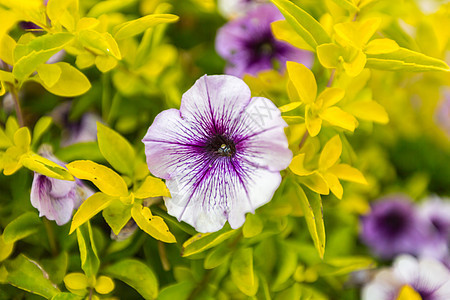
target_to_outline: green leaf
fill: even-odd
[[[436,71],[450,71],[450,67],[443,61],[405,48],[401,48],[398,50],[393,52],[381,54],[367,54],[367,60],[366,67],[369,68],[393,71],[408,71],[413,72]]]
[[[177,241],[173,235],[169,230],[167,225],[161,217],[157,216],[153,216],[149,208],[147,207],[143,207],[141,204],[135,203],[131,210],[131,214],[134,220],[139,227],[148,234],[157,239],[167,243],[174,243]]]
[[[348,274],[354,271],[363,269],[374,268],[376,264],[373,258],[369,257],[359,256],[353,256],[351,257],[339,257],[328,259],[323,263],[325,264],[321,266],[319,270],[319,274],[325,276],[337,276],[341,275]]]
[[[81,42],[83,46],[88,47],[99,53],[95,53],[99,55],[103,54],[111,55],[120,60],[122,57],[118,46],[115,40],[108,32],[100,33],[94,30],[88,29],[79,32],[78,38],[80,42]]]
[[[143,199],[153,197],[163,196],[170,197],[170,193],[165,184],[161,179],[150,176],[147,176],[144,181],[134,194],[135,194],[135,197],[139,199]]]
[[[21,254],[14,260],[5,262],[5,265],[8,272],[7,281],[12,285],[24,290],[44,297],[48,299],[59,293],[59,290],[55,287],[49,279],[45,278],[43,272],[40,267],[36,264],[23,255]]]
[[[62,148],[55,152],[55,155],[63,161],[72,161],[82,159],[92,160],[95,161],[99,161],[103,159],[103,157],[98,147],[97,142],[81,142],[83,143],[78,143]]]
[[[359,8],[353,4],[353,2],[349,0],[331,0],[334,2],[339,6],[351,12],[359,11]]]
[[[81,296],[66,292],[61,292],[63,293],[59,293],[52,297],[51,300],[80,300],[84,298]]]
[[[131,217],[131,211],[132,205],[127,205],[118,199],[114,199],[103,211],[102,213],[105,220],[111,228],[116,235],[118,235],[122,229],[127,223]]]
[[[108,167],[101,165],[91,161],[85,160],[79,160],[70,163],[66,165],[67,168],[76,178],[88,180],[95,184],[101,191],[108,195],[113,196],[120,197],[124,197],[128,196],[128,189],[126,184],[122,177]]]
[[[60,24],[67,28],[69,31],[73,31],[75,27],[75,23],[78,18],[78,8],[79,10],[78,0],[49,0],[46,6],[47,15],[52,22],[52,25]]]
[[[26,237],[34,233],[38,230],[41,225],[41,221],[39,217],[33,212],[26,212],[20,216],[15,219],[7,225],[3,233],[3,238],[5,243],[13,243]]]
[[[254,296],[258,290],[259,284],[258,278],[255,274],[253,268],[253,248],[244,248],[242,249],[238,249],[233,255],[230,267],[231,277],[233,282],[239,289],[243,293],[248,296]]]
[[[99,212],[109,206],[113,200],[117,199],[113,197],[100,192],[93,195],[84,201],[78,209],[73,217],[71,227],[69,233],[70,234],[76,229],[83,224],[89,220]]]
[[[117,40],[128,38],[141,33],[145,31],[145,30],[149,28],[160,24],[171,23],[178,21],[179,17],[175,15],[171,14],[152,14],[130,21],[129,21],[119,25],[115,28],[116,32],[114,36]]]
[[[16,63],[25,56],[29,56],[33,51],[37,53],[48,51],[55,51],[55,53],[59,51],[70,42],[71,42],[75,35],[66,32],[64,33],[47,34],[37,37],[31,34],[32,39],[27,42],[24,39],[24,43],[19,42],[14,50],[14,56]],[[45,59],[42,63],[46,63]]]
[[[89,221],[87,224],[77,229],[77,237],[80,253],[81,262],[81,266],[83,270],[88,278],[95,277],[99,269],[100,263],[95,245],[93,238],[92,230]]]
[[[245,224],[244,224],[242,233],[245,238],[250,238],[255,236],[259,234],[262,230],[264,225],[261,219],[258,215],[252,214],[247,214]]]
[[[286,19],[296,32],[302,37],[304,41],[314,49],[319,45],[325,43],[329,43],[331,40],[325,30],[321,25],[321,24],[305,11],[291,2],[287,0],[270,0],[275,4]]]
[[[133,163],[135,159],[135,152],[133,148],[129,142],[117,132],[98,122],[97,123],[97,131],[98,145],[100,150],[102,154],[109,163],[118,171],[124,174],[131,176],[134,172]]]
[[[58,81],[54,85],[50,86],[45,82],[39,78],[33,78],[33,80],[38,82],[49,92],[58,96],[67,97],[73,97],[81,95],[88,91],[92,87],[88,79],[84,74],[74,67],[67,63],[63,62],[59,62],[54,64],[58,66],[61,70],[61,74]]]
[[[230,249],[226,244],[222,244],[211,250],[205,258],[204,263],[204,268],[207,269],[211,269],[215,268],[219,266],[228,260],[231,254]]]
[[[58,284],[62,282],[67,270],[69,259],[68,252],[64,251],[57,256],[50,259],[44,259],[40,262],[44,268],[48,273],[51,281]]]
[[[74,179],[72,175],[64,168],[50,160],[39,155],[31,152],[30,152],[22,156],[21,161],[24,166],[29,169],[33,171],[37,172],[46,176],[62,180],[68,180],[73,181]]]
[[[304,213],[307,226],[316,248],[320,257],[323,258],[325,250],[325,231],[323,217],[323,213],[322,202],[319,194],[312,192],[308,190],[304,191],[301,186],[296,183],[297,189],[297,194],[300,201],[300,204]]]
[[[48,116],[43,116],[37,121],[34,127],[33,132],[32,141],[32,145],[36,145],[36,144],[44,133],[45,133],[51,124],[52,122],[52,118]]]
[[[282,284],[284,284],[294,273],[297,267],[298,257],[297,252],[292,249],[287,245],[283,245],[284,247],[280,249],[280,253],[283,253],[279,257],[278,267],[278,271],[272,285],[272,290],[277,291],[281,290],[286,286]]]
[[[96,18],[102,16],[100,15],[121,11],[125,8],[130,6],[136,3],[136,0],[110,0],[106,1],[96,2],[95,4],[90,10],[87,15],[90,17],[92,17]]]
[[[220,230],[216,232],[212,233],[199,233],[189,239],[183,244],[182,249],[182,256],[185,257],[200,253],[217,245],[223,242],[233,236],[236,230],[230,230],[228,225]]]
[[[148,299],[156,299],[158,292],[158,284],[157,279],[152,270],[145,264],[137,260],[133,259],[124,259],[104,269],[104,273],[112,277],[120,280],[124,282],[135,289],[143,298]]]
[[[158,300],[171,300],[175,299],[180,300],[188,300],[189,296],[194,289],[196,285],[196,283],[192,281],[183,281],[165,287],[162,289],[158,296]]]
[[[1,262],[7,258],[9,257],[9,256],[12,252],[14,248],[14,243],[6,243],[4,240],[4,239],[3,235],[0,235],[0,262]]]

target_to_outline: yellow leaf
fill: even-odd
[[[310,136],[313,137],[317,135],[320,131],[321,130],[322,120],[318,117],[314,115],[312,115],[311,110],[309,106],[307,106],[305,112],[305,119],[306,127],[308,131]]]
[[[16,48],[16,43],[14,39],[6,33],[0,40],[0,45],[1,43],[2,47],[0,47],[0,59],[10,65],[14,65],[14,59],[13,54],[15,46]]]
[[[142,184],[135,193],[134,192],[136,198],[141,199],[160,196],[170,197],[170,193],[165,184],[161,179],[150,176],[147,176]]]
[[[16,146],[10,146],[4,153],[2,160],[3,160],[3,173],[8,176],[13,174],[22,167],[22,163],[19,160],[21,155],[23,154],[21,150]]]
[[[315,78],[312,72],[305,66],[301,64],[294,62],[288,61],[286,64],[289,77],[295,87],[298,94],[302,102],[309,104],[313,103],[316,97],[317,91],[317,86]]]
[[[73,217],[69,234],[70,234],[76,229],[94,216],[99,212],[106,208],[115,198],[100,192],[97,192],[82,203]]]
[[[29,130],[27,127],[23,127],[19,129],[14,133],[14,144],[24,153],[28,151],[30,149],[31,137]]]
[[[65,165],[71,174],[80,179],[88,180],[92,182],[104,193],[111,196],[122,197],[128,196],[128,189],[126,184],[122,177],[115,172],[111,169],[107,167],[88,160],[78,160]]]
[[[347,22],[336,24],[334,28],[336,34],[335,38],[341,45],[345,46],[349,45],[360,49],[364,47],[372,36],[378,28],[380,24],[381,20],[373,18],[362,22]]]
[[[293,83],[290,79],[288,79],[287,86],[286,88],[288,93],[288,96],[291,102],[300,102],[301,100]]]
[[[73,177],[66,169],[54,162],[37,154],[31,152],[27,152],[29,153],[23,155],[20,160],[23,165],[27,168],[35,172],[37,172],[46,176],[62,180],[68,180],[73,181],[74,179]]]
[[[107,72],[117,66],[117,61],[114,57],[105,55],[100,55],[95,58],[95,64],[100,71],[104,73]]]
[[[86,51],[78,55],[75,62],[77,67],[81,69],[87,68],[91,66],[95,63],[95,60],[96,56],[95,56],[90,52]]]
[[[293,158],[289,166],[290,170],[297,175],[301,176],[305,176],[309,175],[313,173],[313,171],[308,170],[304,168],[305,153],[300,153]]]
[[[357,101],[359,102],[354,102],[346,106],[346,110],[353,115],[358,118],[363,120],[372,121],[383,124],[389,123],[389,118],[387,113],[383,106],[374,101]]]
[[[160,24],[176,22],[179,18],[178,16],[170,14],[152,14],[130,21],[126,22],[117,26],[117,27],[114,29],[118,31],[115,33],[115,38],[119,40],[122,39],[128,38],[141,33],[149,28]]]
[[[81,273],[68,273],[64,278],[64,282],[67,289],[72,290],[82,290],[87,288],[89,284],[88,279],[85,274]]]
[[[367,184],[367,182],[363,174],[357,169],[350,166],[346,164],[339,164],[332,166],[329,170],[329,172],[331,172],[337,176],[340,179],[357,183],[363,184]]]
[[[301,177],[298,178],[299,183],[300,182],[316,193],[324,195],[328,195],[329,193],[329,188],[327,183],[321,174],[316,171],[311,174],[307,176]]]
[[[156,239],[168,243],[175,243],[176,241],[175,237],[170,232],[166,224],[162,218],[157,216],[153,216],[149,208],[147,207],[143,207],[141,204],[135,203],[131,211],[132,216],[138,226],[144,231]]]
[[[323,44],[318,46],[316,50],[319,61],[324,68],[336,68],[339,64],[339,57],[342,56],[342,51],[341,47],[335,44],[329,43],[325,44]]]
[[[96,26],[100,24],[100,22],[98,19],[89,17],[82,17],[78,22],[76,26],[76,30],[79,31],[86,29],[92,29],[96,27]]]
[[[401,289],[396,300],[422,300],[422,298],[418,292],[414,290],[411,286],[407,285],[404,285]]]
[[[398,44],[393,40],[385,38],[381,39],[376,39],[369,42],[365,48],[365,52],[368,54],[379,54],[393,52],[399,49],[400,48]]]
[[[317,101],[323,100],[323,104],[322,106],[323,108],[327,108],[335,104],[341,100],[342,100],[345,95],[345,91],[343,89],[339,88],[326,88],[323,92],[319,94]]]
[[[300,102],[291,102],[291,103],[284,105],[278,108],[282,113],[284,112],[288,112],[293,110],[298,107],[302,105],[302,103]]]
[[[360,74],[364,68],[366,64],[367,60],[366,55],[362,52],[363,51],[358,49],[355,57],[349,62],[344,61],[343,64],[344,69],[349,76],[354,77]]]
[[[307,43],[304,40],[289,24],[286,20],[277,20],[279,21],[272,22],[271,25],[272,32],[276,39],[284,41],[289,43],[295,47],[298,48],[311,51],[315,50]]]
[[[343,188],[339,181],[337,176],[336,176],[330,172],[325,172],[327,173],[323,174],[324,178],[328,185],[332,193],[339,199],[341,199],[343,194]]]
[[[96,281],[95,288],[96,291],[100,294],[107,294],[114,290],[115,284],[114,286],[114,282],[110,277],[104,276],[99,276]]]
[[[38,74],[41,79],[48,87],[52,87],[59,79],[61,75],[61,68],[56,64],[41,64],[36,69]]]
[[[326,170],[335,164],[339,158],[342,152],[342,143],[339,136],[340,135],[336,135],[328,141],[325,145],[320,155],[319,162],[319,170]]]
[[[357,124],[357,120],[350,114],[335,106],[333,106],[329,108],[318,114],[324,120],[330,123],[331,125],[340,127],[348,130],[353,132]]]

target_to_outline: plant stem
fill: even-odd
[[[17,91],[13,84],[9,83],[8,84],[9,88],[9,92],[10,92],[13,98],[15,106],[16,113],[18,121],[20,127],[22,127],[25,125],[24,122],[23,116],[20,104],[20,99],[19,99]]]
[[[331,72],[331,73],[328,83],[327,82],[327,87],[331,87],[332,83],[333,83],[335,76],[336,69],[333,69]]]
[[[57,256],[58,252],[57,246],[53,229],[51,222],[48,219],[44,218],[43,219],[43,220],[47,234],[51,251],[53,256]]]
[[[169,271],[171,268],[170,262],[169,261],[167,257],[166,249],[165,248],[165,244],[160,241],[158,241],[157,246],[158,246],[158,250],[162,266],[165,271]]]
[[[305,143],[309,135],[308,132],[308,130],[306,129],[301,141],[299,145],[299,149],[301,149]]]

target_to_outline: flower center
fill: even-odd
[[[393,210],[395,211],[391,211],[384,216],[378,220],[378,224],[385,233],[386,235],[391,237],[395,237],[402,234],[406,229],[408,225],[408,221],[406,220],[404,215],[400,212]]]
[[[221,156],[225,156],[229,157],[233,156],[236,152],[236,150],[235,143],[225,135],[214,135],[210,140],[206,147],[208,150]]]

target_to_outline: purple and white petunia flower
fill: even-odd
[[[79,207],[84,200],[93,195],[93,191],[89,188],[85,186],[81,180],[69,181],[52,178],[38,173],[34,173],[30,198],[32,206],[38,209],[40,217],[45,216],[47,219],[56,221],[57,225],[63,225],[70,221],[73,210]],[[50,148],[45,145],[40,150],[40,155],[64,167],[64,164],[55,157],[51,152]]]
[[[370,213],[362,217],[361,222],[361,231],[360,236],[363,242],[376,254],[383,258],[390,258],[402,253],[417,254],[419,250],[419,245],[424,245],[428,240],[426,236],[426,223],[419,217],[416,209],[410,199],[401,195],[387,197],[373,203]]]
[[[281,180],[280,171],[288,167],[292,157],[284,130],[287,125],[281,117],[281,113],[270,100],[260,97],[252,97],[248,86],[240,79],[233,76],[224,75],[208,76],[204,75],[182,97],[180,110],[174,109],[166,110],[157,115],[143,140],[149,169],[153,175],[165,179],[172,198],[165,198],[168,213],[193,226],[200,232],[213,232],[219,230],[227,220],[232,228],[239,228],[244,222],[246,213],[251,212],[270,201]]]
[[[293,61],[301,63],[308,67],[312,67],[313,61],[313,54],[307,51],[296,48],[285,42],[276,40],[272,33],[270,24],[275,21],[283,19],[283,16],[275,6],[271,4],[258,5],[244,16],[236,19],[229,22],[219,29],[216,38],[216,52],[228,62],[225,71],[228,74],[240,77],[247,73],[251,75],[255,75],[261,71],[273,69],[278,64],[280,71],[285,69],[285,65],[286,61]]]
[[[420,295],[422,300],[446,300],[450,299],[450,272],[440,261],[430,258],[422,258],[418,260],[412,256],[406,255],[401,255],[395,259],[394,263],[392,268],[380,270],[372,281],[363,288],[362,293],[362,300],[396,300],[402,288],[407,285],[414,290]]]

